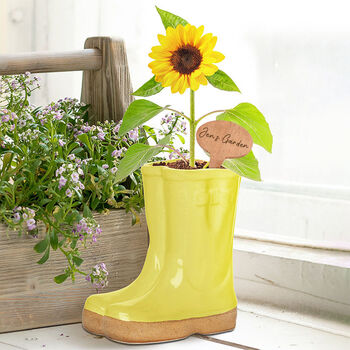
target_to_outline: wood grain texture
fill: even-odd
[[[102,66],[100,70],[94,71],[84,71],[82,89],[81,100],[86,103],[91,105],[90,113],[91,117],[91,122],[110,120],[118,121],[122,119],[125,111],[133,99],[131,95],[132,89],[127,59],[125,46],[123,41],[119,39],[114,39],[107,37],[93,37],[87,39],[85,43],[85,49],[92,48],[98,48],[102,53]]]
[[[0,75],[21,74],[27,72],[35,73],[56,72],[90,70],[99,70],[102,65],[102,54],[100,50],[91,48],[92,49],[74,51],[60,52],[37,52],[8,55],[0,55]]]
[[[18,237],[18,233],[11,231],[6,235],[7,227],[0,224],[0,333],[5,332],[46,326],[64,324],[81,321],[82,308],[86,297],[97,291],[79,275],[74,285],[69,280],[58,286],[53,280],[54,276],[63,272],[65,260],[59,252],[51,251],[50,260],[43,265],[36,264],[40,257],[32,248],[38,239],[27,236]],[[108,216],[97,214],[96,217],[102,228],[102,233],[97,242],[83,252],[84,261],[82,268],[88,271],[91,267],[100,262],[105,262],[109,272],[109,285],[104,291],[112,291],[123,287],[131,283],[139,274],[143,265],[148,245],[148,237],[146,223],[144,215],[141,216],[141,225],[131,226],[131,217],[122,210],[113,210]]]
[[[229,121],[218,120],[208,122],[200,126],[197,131],[196,136],[198,144],[206,151],[210,154],[210,159],[209,168],[220,168],[225,159],[243,157],[249,153],[253,145],[253,141],[251,136],[248,131],[239,125]]]

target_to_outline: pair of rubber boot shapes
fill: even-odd
[[[142,169],[147,220],[150,237],[150,242],[144,266],[138,278],[128,286],[110,293],[91,295],[86,301],[83,312],[83,326],[87,331],[117,341],[127,343],[155,343],[185,338],[192,334],[214,334],[234,329],[236,322],[236,308],[237,302],[233,286],[232,257],[233,234],[240,177],[227,169],[181,170],[147,164]]]

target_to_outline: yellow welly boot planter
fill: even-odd
[[[130,299],[119,301],[117,297],[115,302],[107,307],[103,323],[104,335],[111,339],[129,343],[158,342],[183,338],[195,333],[208,334],[231,330],[235,327],[236,315],[236,298],[233,287],[232,264],[232,245],[237,196],[241,177],[226,169],[182,170],[171,169],[165,166],[154,166],[150,164],[142,168],[145,195],[146,215],[150,236],[150,244],[147,256],[148,268],[143,269],[138,279],[148,281],[153,280],[152,284],[140,285],[140,292],[138,296],[130,295]],[[159,193],[163,196],[164,206],[160,208],[157,204]],[[161,244],[156,240],[163,236]]]
[[[144,266],[138,278],[130,285],[118,291],[89,297],[86,301],[83,312],[83,326],[86,330],[119,342],[132,343],[152,343],[181,339],[195,333],[212,334],[235,329],[237,301],[233,285],[232,260],[233,237],[237,199],[241,176],[260,182],[260,174],[256,158],[251,150],[254,142],[271,152],[272,146],[272,136],[265,118],[257,108],[249,103],[242,103],[231,109],[213,111],[195,119],[195,91],[202,85],[210,84],[219,90],[240,91],[232,79],[214,64],[224,59],[222,54],[214,50],[217,38],[210,34],[203,35],[204,28],[188,24],[186,20],[157,8],[166,30],[165,35],[158,35],[160,45],[153,47],[150,56],[153,60],[149,65],[154,76],[133,94],[137,96],[148,97],[159,92],[165,87],[171,87],[171,92],[183,94],[186,90],[190,89],[190,116],[167,106],[162,107],[145,99],[134,100],[125,113],[118,133],[121,138],[127,133],[135,135],[136,129],[165,110],[172,111],[161,122],[162,132],[158,133],[153,128],[144,126],[143,132],[137,135],[147,141],[151,139],[157,144],[136,143],[130,146],[121,160],[116,165],[118,169],[114,181],[118,184],[141,167],[143,180],[146,217],[150,238],[150,242]],[[174,138],[183,132],[186,120],[189,124],[190,156],[188,161],[174,145]],[[183,160],[145,164],[166,149],[178,154]],[[210,162],[195,162],[195,136],[199,144],[210,156]],[[217,120],[200,125],[203,119],[215,113]]]
[[[84,327],[92,332],[102,334],[113,340],[130,343],[159,342],[183,338],[195,333],[208,334],[231,330],[235,327],[236,315],[236,299],[233,287],[232,266],[232,244],[236,204],[240,180],[239,176],[226,169],[179,170],[149,164],[142,167],[146,208],[146,215],[150,236],[150,244],[143,270],[134,283],[118,292],[103,294],[88,298],[84,311]],[[99,323],[99,332],[94,332],[93,323]]]

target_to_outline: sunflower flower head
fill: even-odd
[[[163,87],[171,86],[171,93],[179,92],[183,94],[187,88],[191,88],[195,92],[201,84],[206,86],[208,82],[206,77],[214,74],[219,68],[213,63],[218,63],[225,58],[223,54],[213,50],[216,44],[217,38],[210,33],[203,35],[204,30],[204,26],[196,27],[189,24],[184,25],[179,24],[176,28],[170,27],[166,28],[166,35],[157,35],[160,45],[152,47],[152,51],[149,55],[153,60],[149,65],[155,77],[156,82],[161,83]]]

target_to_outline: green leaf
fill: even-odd
[[[260,171],[258,166],[258,162],[254,155],[252,151],[245,156],[240,158],[232,159],[226,159],[223,163],[223,167],[224,167],[236,173],[241,176],[248,178],[255,181],[261,181]]]
[[[179,139],[183,145],[184,143],[185,145],[185,140],[183,136],[180,134],[176,134]]]
[[[154,95],[160,92],[163,88],[162,84],[160,82],[156,82],[155,80],[155,76],[153,76],[153,77],[138,89],[134,92],[133,91],[132,95],[146,97]]]
[[[13,156],[14,155],[10,152],[8,153],[7,153],[3,156],[2,163],[2,171],[4,171],[7,167],[11,161]]]
[[[92,151],[92,147],[88,136],[87,134],[81,134],[77,136],[78,139],[91,151]]]
[[[70,153],[72,154],[76,154],[79,153],[84,150],[82,147],[80,147],[73,149],[74,150]]]
[[[75,265],[79,267],[83,262],[84,260],[81,258],[77,256],[73,256],[72,259],[75,264]]]
[[[124,115],[123,120],[119,130],[119,136],[122,136],[129,131],[141,125],[155,116],[164,110],[168,106],[162,107],[154,103],[144,99],[139,99],[141,100],[136,100],[131,103]]]
[[[50,233],[50,243],[53,250],[57,250],[58,246],[58,237],[57,233],[55,229],[52,229]]]
[[[206,76],[207,79],[212,86],[221,90],[230,91],[235,91],[240,92],[239,88],[237,86],[233,81],[227,74],[220,70],[219,70],[211,76]]]
[[[44,239],[40,241],[34,246],[34,250],[38,253],[43,253],[47,248],[49,244],[49,237],[47,234]]]
[[[37,263],[39,264],[43,264],[48,260],[50,251],[50,247],[48,246],[47,250],[46,250],[44,255],[42,257]]]
[[[161,18],[163,24],[166,30],[169,26],[170,27],[176,28],[178,24],[180,24],[184,26],[189,23],[184,19],[167,11],[163,10],[162,10],[156,6],[156,8]]]
[[[60,284],[64,282],[69,276],[70,275],[66,273],[64,274],[58,275],[54,277],[54,281],[58,284]]]
[[[253,105],[249,103],[241,103],[232,109],[228,110],[221,114],[217,116],[216,120],[225,120],[233,122],[240,125],[248,131],[252,137],[254,142],[255,143],[261,146],[271,153],[272,149],[273,138],[268,124],[265,118],[261,112]]]
[[[76,142],[71,143],[68,147],[67,152],[70,153],[74,148],[79,147],[79,144]]]
[[[83,216],[86,218],[93,218],[93,215],[89,207],[85,204],[84,205],[83,212]]]
[[[164,145],[168,143],[170,139],[170,136],[167,136],[158,142],[161,144],[155,146],[151,146],[144,144],[137,143],[128,148],[128,149],[120,163],[116,175],[116,182],[119,182],[124,179],[136,170],[146,163],[153,157],[159,153],[163,149]]]

